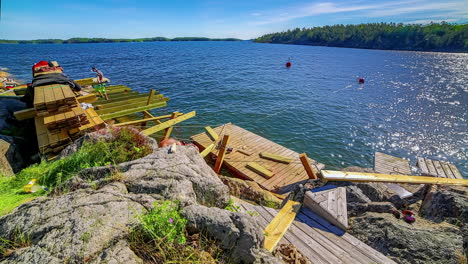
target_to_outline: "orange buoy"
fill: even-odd
[[[169,138],[169,139],[162,140],[159,144],[160,147],[164,147],[172,145],[174,143],[178,144],[176,145],[181,145],[183,144],[179,141],[173,138]]]
[[[292,64],[289,60],[286,64],[286,67],[289,68],[293,65]]]

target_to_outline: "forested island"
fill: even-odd
[[[468,52],[468,24],[462,24],[460,25],[443,22],[441,23],[433,23],[426,25],[415,24],[375,23],[352,25],[338,25],[297,29],[264,35],[254,40],[255,42],[264,43],[273,43],[341,47],[375,49],[402,50],[431,51]]]
[[[151,38],[123,39],[94,38],[71,38],[66,40],[58,39],[49,39],[27,40],[4,40],[0,39],[0,44],[63,44],[86,43],[108,43],[131,42],[145,42],[168,41],[241,41],[240,39],[232,38],[217,38],[195,37],[177,37],[172,39],[163,37],[153,37]]]

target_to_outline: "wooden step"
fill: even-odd
[[[346,188],[344,187],[335,188],[321,191],[307,191],[304,198],[304,206],[307,207],[317,214],[328,220],[330,222],[341,229],[344,230],[348,229],[347,201],[346,198]]]

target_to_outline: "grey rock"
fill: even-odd
[[[182,213],[187,218],[188,222],[187,228],[189,232],[198,232],[203,231],[220,242],[220,247],[224,249],[229,249],[233,263],[252,263],[256,261],[261,261],[262,257],[258,256],[263,245],[264,237],[261,227],[253,217],[245,213],[237,212],[233,212],[217,208],[211,208],[199,205],[193,205],[184,208]]]
[[[441,225],[436,225],[419,218],[413,224],[409,224],[400,219],[396,219],[392,214],[378,213],[367,213],[362,216],[350,219],[352,228],[349,232],[360,240],[391,258],[398,263],[407,264],[437,263],[458,264],[464,253],[463,243],[463,239],[459,228],[449,224]]]
[[[123,238],[128,234],[131,227],[137,220],[136,216],[146,211],[142,205],[126,196],[122,184],[114,184],[96,191],[88,189],[77,191],[57,197],[42,197],[20,206],[11,213],[0,218],[0,236],[11,240],[19,233],[27,235],[31,241],[32,246],[17,251],[3,262],[8,263],[20,263],[24,260],[28,263],[42,263],[49,262],[53,263],[57,260],[70,263],[81,263],[92,258],[110,247],[114,242]]]
[[[199,154],[198,150],[192,146],[179,146],[176,153],[168,154],[168,147],[158,149],[152,154],[140,159],[120,164],[118,168],[123,174],[123,182],[135,193],[149,191],[161,195],[167,199],[177,198],[187,205],[196,202],[203,205],[220,207],[224,208],[227,204],[229,200],[229,190],[227,186],[223,184],[214,171],[210,168]]]
[[[25,165],[23,157],[21,156],[19,148],[16,143],[13,137],[10,136],[0,135],[0,167],[0,171],[5,170],[6,174],[10,174],[15,173],[21,170]]]
[[[126,241],[121,240],[115,244],[108,248],[103,251],[98,255],[87,263],[94,264],[142,264],[143,262],[130,248]]]

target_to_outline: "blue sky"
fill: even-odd
[[[456,23],[468,23],[468,0],[429,1],[419,0],[358,0],[352,1],[314,0],[223,0],[218,1],[212,0],[171,0],[167,1],[153,0],[73,0],[0,0],[2,4],[2,15],[0,23],[0,39],[25,39],[87,37],[130,38],[163,36],[171,38],[181,36],[232,37],[247,39],[257,37],[263,34],[286,30],[297,27],[309,27],[336,24],[351,24],[377,22],[425,23],[444,21]]]

